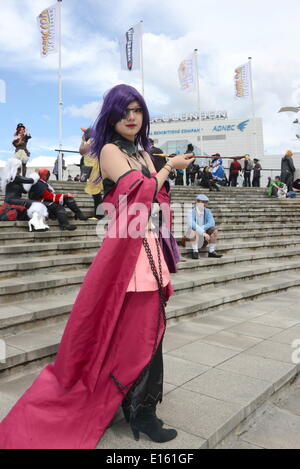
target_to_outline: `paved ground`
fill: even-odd
[[[249,420],[243,424],[219,445],[216,449],[300,449],[300,379],[299,375],[297,379],[292,385],[288,385],[280,392],[259,409]]]
[[[300,302],[300,292],[298,288],[275,296],[224,309],[206,317],[201,317],[170,326],[166,334],[165,347],[165,398],[158,412],[168,426],[175,427],[180,435],[173,442],[162,445],[154,445],[144,435],[138,443],[134,441],[128,426],[123,420],[115,423],[107,432],[99,444],[98,448],[199,448],[214,447],[244,419],[260,408],[262,403],[268,403],[262,416],[255,420],[256,425],[249,424],[241,438],[229,442],[227,446],[248,447],[285,447],[300,448],[300,386],[292,389],[278,407],[272,400],[272,395],[293,377],[300,369],[292,361],[292,342],[300,337],[300,311],[292,305]]]

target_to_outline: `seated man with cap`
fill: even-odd
[[[211,210],[207,208],[209,201],[208,197],[203,194],[196,196],[196,206],[188,213],[187,225],[186,240],[190,242],[193,250],[192,259],[199,259],[199,255],[198,250],[208,244],[208,257],[213,258],[220,258],[223,256],[215,252],[218,230],[215,225],[215,221],[213,216]]]

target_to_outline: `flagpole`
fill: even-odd
[[[203,144],[202,125],[202,114],[201,109],[200,90],[199,74],[198,61],[198,49],[194,49],[195,59],[196,76],[197,90],[197,99],[199,116],[200,136],[200,151],[201,155],[204,155],[203,150]]]
[[[58,176],[59,180],[63,179],[63,163],[62,159],[63,137],[63,119],[62,117],[63,113],[62,90],[62,53],[61,48],[62,36],[61,13],[61,8],[62,0],[58,0],[58,50],[59,54],[58,75],[58,109],[59,131],[59,144],[58,167]]]
[[[256,159],[258,157],[257,140],[257,134],[256,117],[256,113],[254,95],[253,79],[252,72],[252,57],[248,57],[249,63],[249,72],[250,80],[251,94],[252,106],[252,110],[253,118],[255,119],[254,124],[255,128],[254,135],[255,155]]]
[[[140,50],[140,65],[141,71],[142,89],[142,94],[144,97],[144,68],[143,51],[143,20],[140,21],[141,25],[141,33]]]

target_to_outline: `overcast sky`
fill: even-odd
[[[256,115],[263,118],[265,150],[266,154],[283,153],[288,147],[300,152],[300,143],[294,135],[300,132],[300,127],[292,123],[297,114],[277,114],[280,107],[288,105],[300,106],[300,83],[299,34],[300,0],[252,0],[248,2],[237,0],[122,0],[63,0],[63,90],[64,112],[64,147],[78,150],[81,136],[80,128],[92,123],[97,113],[104,92],[116,84],[125,82],[141,89],[140,73],[120,71],[118,36],[143,19],[144,32],[145,97],[152,115],[197,110],[196,95],[182,93],[179,87],[177,70],[180,62],[197,48],[199,52],[199,63],[202,110],[227,110],[230,118],[247,118],[251,116],[251,102],[234,100],[233,83],[234,69],[247,61],[249,56],[253,56],[253,72]],[[22,122],[27,125],[33,137],[29,144],[34,164],[40,165],[50,162],[58,145],[57,90],[57,53],[41,59],[39,48],[39,39],[36,18],[43,9],[53,4],[55,0],[0,0],[0,79],[6,83],[6,103],[0,103],[0,160],[6,160],[12,153],[11,139],[17,123]]]

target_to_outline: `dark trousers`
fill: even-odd
[[[231,179],[231,187],[236,187],[237,185],[238,173],[232,173],[231,176],[230,181]]]
[[[196,174],[194,173],[190,173],[186,172],[186,185],[189,186],[191,181],[191,185],[193,185],[195,181],[195,178]]]
[[[178,173],[175,181],[175,185],[178,186],[182,186],[184,185],[184,181],[183,174],[179,173]]]
[[[220,190],[215,181],[213,180],[205,180],[205,182],[203,181],[201,181],[200,185],[205,188],[207,188],[211,191],[215,190],[218,191]]]
[[[162,401],[163,391],[163,365],[162,342],[161,342],[150,364],[143,372],[136,382],[132,387],[123,401],[122,406],[125,412],[132,418],[136,416],[139,411],[148,406],[156,407],[157,403]]]
[[[94,215],[95,217],[100,216],[102,217],[103,213],[97,213],[98,206],[102,203],[103,200],[102,197],[101,193],[93,195],[94,205]],[[100,210],[100,207],[99,208]]]
[[[258,175],[254,175],[252,183],[252,187],[260,187],[260,175],[256,176]]]
[[[251,171],[245,171],[244,174],[244,186],[247,187],[251,187]]]
[[[25,177],[26,175],[27,170],[26,163],[22,163],[22,176]]]
[[[288,189],[288,191],[292,191],[293,184],[294,178],[294,174],[289,172],[283,172],[281,176],[281,181],[287,185]]]
[[[10,199],[5,199],[5,203],[12,205],[17,205],[26,207],[27,209],[31,207],[32,201],[31,201],[27,199],[9,198]]]
[[[52,219],[57,219],[59,223],[60,226],[65,226],[69,224],[68,217],[66,212],[63,206],[57,203],[50,203],[44,202],[47,208],[49,213],[49,217]]]
[[[50,218],[54,219],[53,218],[58,220],[60,226],[65,226],[69,224],[68,217],[66,211],[64,207],[65,206],[66,206],[76,214],[77,212],[78,214],[79,209],[74,199],[72,198],[65,197],[64,200],[64,206],[62,205],[58,203],[44,202],[48,210]]]

